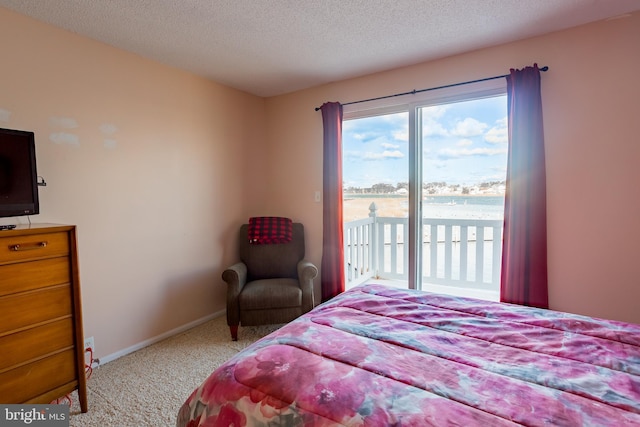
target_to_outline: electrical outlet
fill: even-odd
[[[95,354],[95,350],[94,337],[89,337],[84,339],[84,350],[86,350],[89,348],[91,348]]]

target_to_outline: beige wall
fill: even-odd
[[[267,118],[271,155],[270,182],[274,190],[268,200],[271,207],[290,213],[306,224],[311,245],[308,253],[313,262],[321,261],[322,206],[313,202],[313,191],[322,187],[322,117],[314,108],[326,101],[346,102],[508,73],[510,68],[519,68],[536,62],[551,68],[542,78],[548,187],[549,279],[551,308],[583,314],[640,323],[640,281],[638,277],[640,230],[640,198],[637,186],[640,181],[640,106],[640,86],[636,72],[640,67],[640,12],[629,18],[600,22],[557,33],[405,68],[340,82],[267,100]]]
[[[238,225],[251,215],[284,215],[306,224],[308,257],[320,266],[322,242],[322,203],[314,202],[314,192],[322,189],[322,118],[314,108],[326,101],[349,101],[501,74],[536,61],[551,68],[542,78],[548,175],[550,299],[554,309],[640,323],[640,287],[637,276],[640,206],[636,185],[640,180],[640,146],[637,142],[640,92],[634,73],[640,66],[636,45],[640,42],[640,13],[630,18],[597,23],[534,39],[263,100],[0,9],[0,38],[4,60],[0,70],[0,127],[34,130],[36,134],[39,173],[49,184],[40,190],[41,212],[33,221],[75,224],[79,227],[80,262],[86,336],[94,336],[99,357],[107,356],[224,309],[225,288],[220,279],[221,270],[235,259],[235,234]],[[3,224],[17,221],[2,219]]]
[[[98,357],[103,357],[225,309],[226,288],[219,282],[223,267],[236,259],[230,247],[238,226],[256,204],[262,204],[261,180],[248,180],[261,169],[249,168],[247,160],[262,157],[259,146],[249,151],[247,146],[261,140],[264,129],[264,100],[194,76],[0,9],[0,36],[3,57],[0,72],[0,127],[35,131],[38,171],[49,185],[40,188],[41,213],[30,220],[78,225],[80,274],[83,294],[85,336],[94,336]],[[16,219],[4,218],[1,223],[15,223]],[[26,216],[16,220],[26,224]]]

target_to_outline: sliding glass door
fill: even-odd
[[[346,277],[348,287],[373,279],[397,286],[482,297],[493,299],[498,295],[499,285],[507,151],[507,125],[506,98],[503,87],[492,87],[461,94],[439,94],[409,103],[346,113],[343,129],[343,162]]]
[[[493,299],[498,297],[499,287],[508,139],[507,124],[506,95],[491,97],[423,107],[419,107],[421,158],[421,166],[419,177],[421,195],[420,199],[421,211],[419,250],[421,254],[419,281],[418,287],[423,289]]]

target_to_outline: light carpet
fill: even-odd
[[[87,383],[88,403],[89,411],[81,414],[76,392],[72,394],[70,427],[116,427],[174,426],[179,408],[195,388],[201,384],[213,371],[232,356],[258,339],[278,329],[281,325],[249,327],[240,327],[238,341],[232,342],[225,317],[219,317],[180,334],[95,368]]]

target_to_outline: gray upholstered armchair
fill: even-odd
[[[313,279],[317,276],[318,270],[312,263],[304,259],[305,252],[304,227],[299,223],[292,223],[292,242],[277,244],[249,244],[247,223],[241,226],[239,238],[240,261],[224,271],[222,277],[227,284],[227,322],[230,328],[232,339],[237,340],[238,325],[248,326],[284,323],[288,322],[311,310],[314,305]]]

